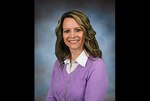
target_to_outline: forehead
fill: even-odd
[[[75,19],[71,18],[65,18],[63,22],[63,28],[71,28],[80,27],[80,26],[76,21]]]

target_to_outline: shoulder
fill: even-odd
[[[57,59],[56,58],[54,65],[56,66],[61,64],[59,60]]]
[[[53,66],[53,70],[55,70],[59,68],[62,63],[57,59],[56,59]]]
[[[88,61],[90,63],[87,63],[93,67],[93,66],[96,67],[94,66],[98,67],[102,67],[105,66],[104,61],[102,58],[95,58],[91,56],[89,56]]]
[[[87,77],[89,78],[93,75],[95,75],[99,77],[100,76],[108,74],[107,73],[105,64],[103,59],[101,58],[97,58],[91,57],[93,58],[90,57],[87,64],[87,68],[88,72],[87,73]]]
[[[100,72],[107,70],[106,69],[106,67],[103,59],[101,58],[95,58],[91,56],[89,56],[87,63],[87,65],[86,65],[89,72],[90,73],[95,72],[93,71]]]

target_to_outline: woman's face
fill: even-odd
[[[84,40],[84,34],[83,30],[76,21],[77,20],[75,20],[72,18],[65,18],[63,22],[63,38],[65,43],[70,49],[71,50],[83,50]]]

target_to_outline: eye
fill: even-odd
[[[63,33],[69,33],[70,30],[64,30]]]
[[[75,32],[79,32],[83,30],[80,29],[75,29]]]

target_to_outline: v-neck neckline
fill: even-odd
[[[81,65],[79,63],[77,66],[74,71],[73,71],[69,73],[66,71],[66,68],[67,64],[65,64],[64,67],[63,72],[65,72],[65,75],[73,75],[77,70],[78,72],[78,68],[79,69]]]

